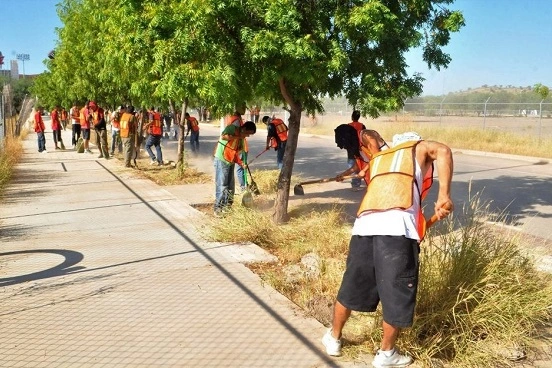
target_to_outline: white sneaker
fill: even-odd
[[[154,166],[158,166],[158,162],[155,160],[151,160],[150,165]]]
[[[388,352],[384,352],[379,349],[373,360],[372,365],[377,368],[390,367],[405,367],[411,364],[413,360],[410,356],[400,354],[398,350],[394,348],[391,355],[388,357]]]
[[[322,342],[326,349],[327,354],[331,356],[341,356],[341,353],[342,343],[341,339],[336,339],[332,336],[332,332],[331,327],[322,338]]]

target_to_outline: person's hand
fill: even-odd
[[[340,175],[337,175],[335,180],[337,181],[335,182],[341,182],[345,179],[343,177],[345,176],[342,174],[338,174]]]
[[[436,201],[434,209],[438,219],[440,220],[450,215],[450,214],[453,210],[454,206],[452,200],[448,197],[446,198],[438,198],[437,203]]]
[[[366,171],[364,170],[362,170],[356,175],[360,178],[364,178],[366,175]]]
[[[265,148],[265,150],[269,150],[270,146],[268,144]]]

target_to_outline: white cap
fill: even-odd
[[[422,140],[421,136],[418,133],[414,132],[407,132],[399,134],[395,134],[392,139],[392,143],[393,147],[406,142],[409,141],[417,141]]]

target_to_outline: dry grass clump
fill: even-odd
[[[186,184],[205,183],[211,181],[211,176],[188,166],[186,162],[185,163],[183,171],[181,173],[175,165],[151,166],[149,158],[142,158],[137,160],[138,170],[134,170],[135,173],[153,181],[159,185],[177,185]]]
[[[16,163],[20,160],[23,153],[23,149],[21,141],[21,137],[19,138],[15,138],[8,136],[4,139],[2,148],[0,150],[0,190],[2,190],[9,181],[13,172],[13,169]]]
[[[252,177],[259,190],[261,194],[266,195],[272,194],[276,193],[277,189],[277,183],[280,172],[280,170],[251,170]],[[249,177],[248,175],[248,180],[250,180]]]

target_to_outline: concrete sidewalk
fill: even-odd
[[[165,189],[147,180],[137,178],[117,160],[98,159],[96,154],[77,154],[74,150],[54,151],[51,133],[47,133],[47,153],[37,153],[36,134],[30,133],[24,144],[25,152],[0,207],[0,367],[337,367],[366,365],[327,358],[320,340],[326,329],[318,321],[307,317],[287,299],[262,282],[242,262],[270,256],[254,245],[210,243],[202,240],[196,226],[204,221],[203,215]],[[63,132],[64,142],[70,147],[70,130]]]

